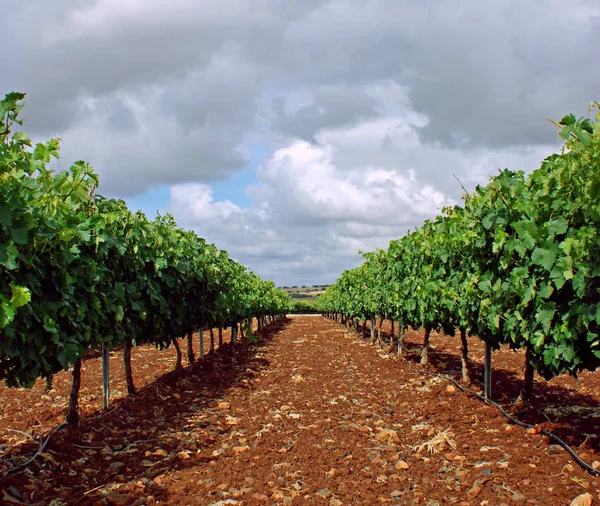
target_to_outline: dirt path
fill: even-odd
[[[216,356],[179,380],[166,376],[142,389],[137,399],[125,399],[106,417],[90,416],[82,432],[60,433],[39,466],[32,468],[33,472],[0,479],[0,488],[19,496],[24,503],[48,504],[53,497],[61,504],[163,504],[186,505],[323,504],[333,505],[360,504],[482,505],[519,504],[560,505],[587,491],[600,502],[599,480],[579,470],[561,449],[550,446],[545,439],[510,425],[494,409],[472,399],[437,378],[425,376],[409,367],[409,362],[395,362],[353,332],[317,316],[297,316],[269,334],[256,346],[240,346],[232,358],[229,353]],[[599,460],[590,450],[585,458]]]

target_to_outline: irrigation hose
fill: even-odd
[[[483,396],[478,393],[459,384],[455,379],[448,375],[429,371],[418,371],[412,368],[409,362],[409,370],[419,374],[423,373],[433,376],[442,378],[452,382],[459,389],[464,392],[474,396],[483,402],[494,407],[504,416],[513,423],[524,428],[531,429],[536,429],[535,425],[523,422],[515,418],[507,412],[496,402]],[[590,465],[581,459],[574,451],[571,447],[560,438],[546,429],[542,429],[538,432],[549,438],[568,452],[578,465],[587,472],[596,477],[600,476],[600,469],[595,469]],[[399,363],[394,357],[390,357],[395,361]]]
[[[67,425],[66,423],[62,423],[50,432],[36,453],[29,459],[25,462],[6,471],[6,474],[12,474],[17,472],[27,467],[34,462],[37,458],[45,449],[50,441],[51,438],[54,434]]]

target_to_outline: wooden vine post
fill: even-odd
[[[81,358],[78,358],[74,364],[72,373],[73,377],[72,388],[70,394],[68,411],[66,419],[67,424],[71,427],[76,427],[78,424],[78,399],[81,381]]]
[[[191,330],[187,335],[187,350],[188,360],[191,366],[195,362],[195,357],[193,349],[193,333]]]
[[[103,392],[102,400],[102,404],[104,410],[109,409],[110,405],[109,374],[109,349],[106,344],[102,344],[102,394]]]
[[[487,399],[491,399],[491,386],[492,352],[492,348],[491,344],[487,341],[485,341],[485,350],[484,373],[484,397]]]

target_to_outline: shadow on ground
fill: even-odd
[[[159,476],[166,471],[205,464],[211,460],[211,455],[221,442],[220,435],[227,433],[228,428],[218,421],[223,417],[213,408],[228,390],[236,388],[251,391],[253,378],[270,364],[264,356],[275,336],[286,328],[292,321],[287,318],[256,333],[256,343],[245,340],[234,345],[225,344],[178,375],[173,371],[142,387],[136,395],[117,399],[109,412],[96,411],[82,418],[79,430],[64,429],[54,435],[47,449],[26,471],[0,477],[0,489],[17,491],[30,504],[47,504],[54,499],[62,501],[54,504],[146,504],[145,497],[151,494],[156,500],[165,499],[166,493],[160,482]],[[33,455],[38,449],[34,443],[27,443],[14,450],[20,455]],[[204,430],[207,435],[200,440],[191,434],[195,430]],[[127,484],[126,488],[116,485],[112,491],[110,484]]]
[[[598,434],[600,423],[598,416],[600,405],[596,398],[550,383],[539,377],[534,384],[533,398],[526,404],[514,404],[520,393],[522,386],[522,376],[517,372],[493,366],[492,379],[492,398],[517,419],[533,425],[542,425],[555,434],[576,450],[592,449],[596,452],[600,452],[600,438]],[[461,361],[458,355],[438,351],[430,349],[427,370],[448,375],[461,382]],[[422,346],[408,342],[404,349],[404,358],[411,363],[415,373],[419,374]],[[482,393],[483,388],[483,364],[471,361],[469,366],[472,390]],[[370,339],[370,329],[360,326],[357,334],[364,339]],[[381,338],[384,343],[390,343],[390,334],[382,331]]]

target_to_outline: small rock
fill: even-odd
[[[256,493],[252,495],[252,499],[256,500],[254,501],[264,502],[268,502],[269,500],[269,499],[266,495],[258,493]]]
[[[230,407],[230,403],[228,402],[219,402],[217,406],[218,408],[219,409],[224,410],[228,410]]]
[[[22,498],[20,494],[14,494],[14,496],[10,494],[5,490],[2,491],[3,495],[3,499],[6,503],[17,504],[21,505],[26,504],[19,499],[23,499]]]
[[[456,391],[456,387],[453,386],[453,385],[449,385],[446,387],[446,391],[449,393],[454,393]]]
[[[326,488],[319,490],[317,493],[317,495],[321,496],[321,497],[326,499],[330,497],[333,494],[327,489]]]
[[[384,463],[384,461],[378,454],[371,462],[372,465],[383,465]]]
[[[592,504],[593,496],[589,493],[585,493],[576,497],[571,501],[570,506],[591,506]]]
[[[471,499],[473,499],[479,495],[483,489],[482,485],[481,480],[475,480],[471,488],[467,491],[466,495]]]
[[[518,502],[524,502],[526,499],[525,495],[519,492],[515,492],[512,497],[513,501]]]
[[[392,442],[397,443],[400,441],[396,431],[395,431],[391,429],[382,429],[375,437],[376,440],[380,442]]]
[[[492,472],[491,468],[486,468],[482,470],[481,473],[482,474],[485,476],[490,476]]]
[[[596,470],[599,470],[600,468],[600,461],[594,461],[592,464],[592,468]]]
[[[403,495],[403,492],[399,490],[395,490],[390,493],[390,497],[394,498],[399,497]]]
[[[125,506],[130,504],[130,500],[128,496],[122,494],[115,491],[111,491],[105,494],[105,498],[109,500],[113,504],[120,506]]]
[[[293,502],[293,497],[288,495],[287,495],[283,497],[283,505],[288,506],[292,504]]]
[[[330,500],[330,506],[343,506],[343,502],[338,499],[334,498]]]
[[[244,446],[239,446],[233,447],[233,452],[237,455],[242,453],[248,450],[250,446],[246,445],[242,445]]]
[[[427,502],[426,506],[440,506],[440,503],[437,501],[432,499]]]
[[[557,454],[561,453],[563,449],[562,448],[560,445],[554,444],[552,444],[548,446],[548,453],[553,454]]]
[[[409,468],[409,466],[406,462],[402,460],[398,460],[394,465],[395,469],[398,470],[405,470]]]
[[[125,465],[123,462],[112,462],[112,463],[108,465],[107,469],[108,473],[113,474],[118,474]]]

